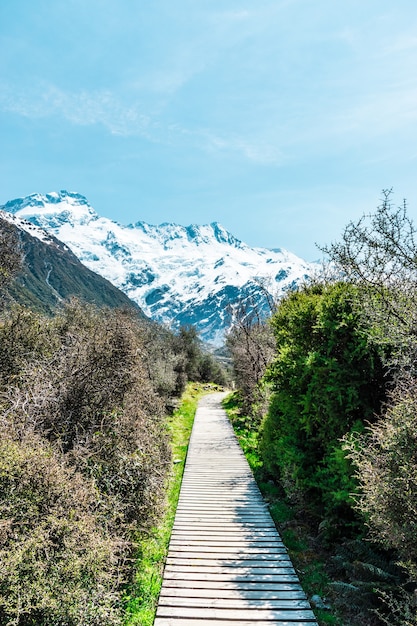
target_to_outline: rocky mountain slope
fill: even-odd
[[[34,309],[48,314],[53,312],[57,305],[62,301],[72,296],[76,296],[85,302],[94,303],[99,306],[105,305],[111,308],[121,307],[132,309],[143,315],[137,304],[132,301],[121,291],[106,279],[84,266],[68,247],[44,230],[21,218],[0,210],[0,229],[2,220],[9,222],[17,229],[22,248],[24,258],[22,270],[8,289],[10,295],[13,299]]]
[[[237,239],[219,224],[182,226],[170,223],[151,225],[141,221],[125,226],[97,214],[85,197],[76,193],[63,191],[44,195],[36,194],[10,201],[0,208],[47,231],[66,244],[84,265],[104,277],[135,301],[149,317],[173,327],[186,324],[195,324],[202,339],[218,345],[223,342],[225,333],[231,322],[231,307],[241,300],[255,299],[261,308],[267,309],[267,298],[262,283],[279,296],[302,280],[312,272],[313,266],[287,251],[252,248]]]

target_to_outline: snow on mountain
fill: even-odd
[[[125,226],[98,215],[83,196],[72,192],[62,191],[45,195],[35,194],[8,202],[1,209],[53,235],[69,246],[73,253],[90,269],[102,275],[136,301],[146,314],[158,321],[173,326],[192,323],[196,325],[202,338],[215,344],[223,343],[224,334],[231,322],[230,305],[250,296],[259,301],[262,308],[266,306],[265,296],[257,281],[262,280],[271,285],[274,293],[281,295],[312,273],[313,266],[288,251],[252,248],[237,239],[219,224],[181,226],[176,224],[151,225],[141,221]]]
[[[0,218],[1,218],[16,226],[18,228],[26,232],[32,236],[47,244],[53,244],[55,243],[53,239],[46,230],[35,225],[31,222],[16,215],[0,209]]]

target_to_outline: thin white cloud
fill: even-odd
[[[74,92],[65,91],[53,85],[44,85],[23,93],[11,88],[3,88],[0,92],[0,109],[29,118],[47,118],[53,116],[60,116],[76,126],[89,126],[97,124],[104,126],[111,134],[128,135],[138,135],[147,134],[152,122],[150,116],[143,113],[137,105],[125,106],[109,91],[93,91],[89,92],[85,90]]]
[[[170,145],[187,145],[225,154],[237,154],[249,161],[261,164],[281,164],[283,160],[282,152],[272,143],[261,138],[257,139],[241,136],[216,133],[203,128],[187,128],[178,123],[166,123],[161,119],[143,113],[138,105],[126,106],[109,91],[91,91],[67,92],[53,85],[45,85],[24,94],[5,88],[0,91],[0,110],[12,113],[28,118],[37,119],[57,116],[76,126],[86,126],[101,125],[112,134],[124,136],[141,136],[154,143],[164,143]]]
[[[239,154],[249,161],[260,164],[269,165],[282,165],[285,160],[284,154],[280,148],[272,142],[265,141],[261,137],[257,140],[240,137],[230,137],[211,134],[207,133],[205,136],[207,149],[213,152],[228,153],[235,153]]]

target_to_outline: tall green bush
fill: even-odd
[[[261,451],[267,468],[284,486],[288,495],[302,494],[321,514],[351,517],[351,493],[354,488],[350,463],[341,448],[340,439],[348,432],[362,428],[365,421],[372,420],[385,395],[384,371],[379,354],[370,341],[368,332],[361,326],[361,314],[356,302],[356,288],[346,283],[312,285],[290,294],[281,302],[271,321],[276,341],[276,355],[267,373],[267,379],[272,386],[273,394],[261,441]]]

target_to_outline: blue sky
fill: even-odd
[[[400,204],[407,197],[410,214],[417,219],[417,4],[414,0],[238,0],[3,0],[0,5],[0,204],[17,197],[66,189],[84,194],[99,213],[126,224],[134,221],[192,223],[220,222],[236,236],[253,246],[284,247],[311,261],[320,255],[314,243],[324,244],[338,238],[346,222],[376,208],[383,188],[394,188],[394,199]]]

